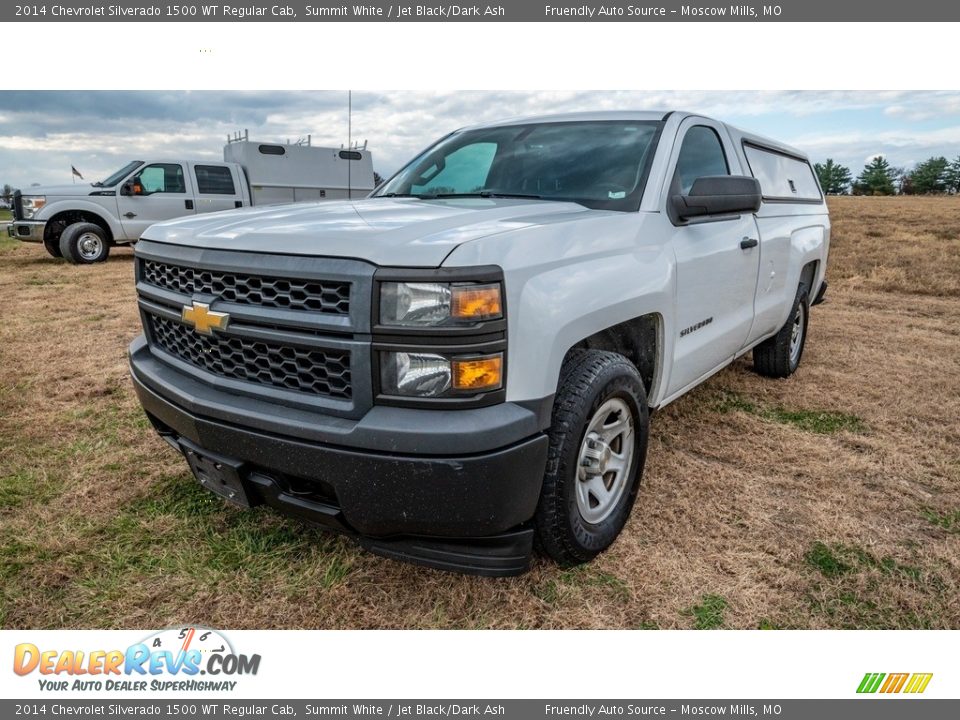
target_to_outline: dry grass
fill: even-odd
[[[841,198],[831,202],[835,224],[829,302],[814,310],[804,367],[790,381],[761,380],[743,359],[654,418],[649,465],[636,510],[624,536],[594,564],[570,572],[541,561],[524,577],[506,580],[467,578],[397,564],[363,553],[347,542],[262,510],[235,512],[197,488],[183,461],[148,429],[126,378],[125,347],[138,330],[129,251],[120,250],[103,266],[77,268],[47,257],[40,247],[0,241],[0,596],[0,627],[161,627],[190,621],[231,628],[276,627],[601,627],[921,627],[960,628],[960,218],[960,198],[916,199]]]

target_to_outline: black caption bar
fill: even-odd
[[[411,719],[465,717],[504,720],[571,720],[622,718],[716,716],[742,718],[773,718],[777,720],[900,720],[908,716],[913,720],[939,720],[958,717],[960,700],[883,698],[838,700],[619,700],[612,701],[580,700],[225,700],[191,697],[173,700],[7,700],[0,701],[0,716],[8,718],[29,716],[44,717],[64,716],[109,718],[126,717],[176,718],[183,720],[206,718],[269,717],[302,718],[309,717],[372,720],[379,718]]]
[[[260,0],[243,0],[230,4],[198,3],[164,3],[135,0],[124,2],[99,2],[87,0],[62,0],[58,2],[2,4],[0,18],[2,22],[96,22],[133,21],[190,22],[242,22],[365,21],[382,22],[467,21],[550,22],[554,21],[599,22],[701,21],[734,22],[822,21],[827,22],[909,22],[913,21],[940,22],[960,20],[960,3],[937,0],[913,0],[909,3],[892,0],[776,0],[770,3],[733,4],[714,1],[688,2],[665,0],[658,2],[578,2],[574,0],[504,0],[500,3],[400,2],[377,0],[351,4],[331,2],[264,2]]]

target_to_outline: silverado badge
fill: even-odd
[[[183,306],[181,319],[184,323],[191,326],[199,333],[206,335],[212,335],[214,330],[225,330],[230,318],[229,314],[211,311],[209,305],[194,301],[191,306]]]

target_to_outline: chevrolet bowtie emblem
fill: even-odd
[[[211,311],[209,305],[194,301],[191,306],[183,306],[181,320],[186,324],[191,326],[199,333],[206,335],[212,335],[214,330],[225,330],[230,320],[230,314]]]

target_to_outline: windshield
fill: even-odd
[[[114,186],[135,169],[141,165],[143,161],[136,160],[138,161],[132,161],[116,172],[114,173],[104,180],[93,184],[102,187],[110,187]]]
[[[618,120],[547,123],[500,126],[456,132],[440,141],[415,159],[372,196],[377,197],[413,196],[426,199],[463,196],[520,197],[577,202],[592,208],[628,211],[638,208],[660,123]]]

